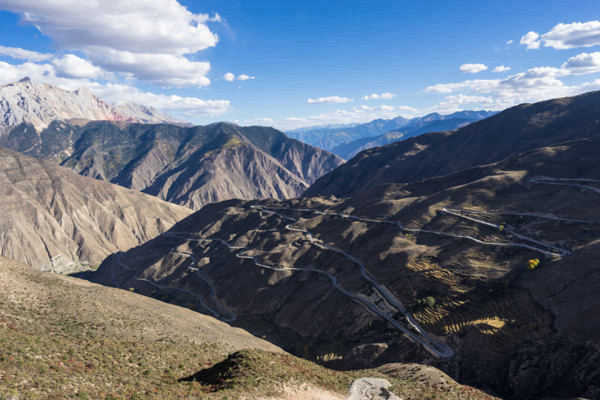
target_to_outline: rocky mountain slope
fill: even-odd
[[[283,201],[269,200],[257,202],[231,201],[208,205],[141,247],[108,257],[91,279],[107,285],[133,288],[141,293],[160,298],[167,287],[189,290],[170,295],[167,300],[175,303],[194,302],[201,310],[266,338],[293,353],[338,368],[350,369],[395,362],[417,362],[439,367],[459,382],[490,390],[504,398],[523,399],[551,397],[600,397],[600,324],[595,316],[600,310],[598,291],[600,244],[600,153],[600,134],[595,123],[581,120],[592,116],[594,93],[582,96],[518,107],[487,120],[511,121],[515,136],[504,149],[496,143],[497,156],[504,151],[517,153],[496,163],[461,169],[450,174],[404,183],[373,184],[347,198],[315,197]],[[528,109],[534,111],[529,127],[511,114]],[[477,151],[487,151],[480,141],[470,140]],[[426,135],[425,138],[451,137],[459,133]],[[473,151],[466,145],[457,149],[468,155]],[[202,298],[194,301],[189,291]],[[497,140],[509,141],[507,134]],[[488,135],[503,131],[498,127]],[[543,112],[549,108],[559,113]]]
[[[104,287],[74,278],[40,272],[0,255],[0,397],[36,399],[59,398],[137,398],[160,399],[202,398],[215,399],[232,398],[263,399],[267,398],[303,400],[316,399],[343,399],[351,383],[366,375],[394,385],[389,388],[406,399],[440,398],[447,399],[492,399],[483,393],[458,384],[438,370],[424,368],[417,365],[390,365],[379,371],[336,372],[288,355],[272,344],[210,317],[124,290]]]
[[[11,127],[24,123],[32,125],[37,132],[47,127],[52,121],[72,119],[101,120],[120,121],[124,120],[148,123],[159,123],[163,122],[172,123],[181,122],[173,118],[148,107],[129,103],[113,105],[108,104],[97,97],[87,88],[82,88],[71,92],[46,84],[37,84],[25,77],[22,81],[0,86],[0,137]]]
[[[598,130],[600,122],[600,92],[591,92],[579,96],[557,99],[531,104],[525,104],[513,107],[489,118],[469,125],[454,132],[440,132],[422,135],[385,146],[367,150],[359,154],[339,168],[322,177],[305,192],[305,196],[324,195],[347,196],[374,185],[393,182],[402,183],[450,173],[466,168],[496,162],[521,152],[551,144],[589,136]]]
[[[190,214],[189,209],[168,203],[154,197],[79,175],[54,163],[35,159],[0,147],[0,247],[0,254],[22,261],[39,269],[60,272],[70,272],[99,265],[106,256],[117,251],[123,251],[146,241],[165,231],[179,220]]]
[[[288,136],[318,147],[328,150],[345,159],[349,159],[360,151],[370,148],[387,144],[428,132],[457,129],[470,123],[489,117],[496,113],[485,111],[462,111],[447,115],[441,115],[437,113],[432,113],[425,116],[408,119],[401,117],[388,120],[378,119],[368,123],[349,126],[331,128],[327,127],[304,128],[287,132]]]
[[[286,137],[282,132],[266,127],[241,127],[226,123],[189,127],[166,124],[145,124],[99,121],[92,122],[72,121],[55,121],[38,134],[30,125],[22,124],[0,138],[0,144],[28,155],[54,161],[85,175],[144,192],[174,203],[197,209],[207,203],[234,198],[248,199],[297,197],[316,179],[341,164],[342,160],[332,154]]]

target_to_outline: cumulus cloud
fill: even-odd
[[[175,0],[154,0],[150,2],[143,0],[114,0],[92,1],[66,0],[41,1],[37,0],[1,0],[0,8],[21,14],[22,21],[36,26],[42,33],[52,38],[61,48],[80,49],[92,46],[108,47],[121,50],[139,53],[185,54],[194,53],[215,45],[219,39],[205,24],[212,18],[205,14],[194,14]]]
[[[566,84],[561,78],[571,75],[580,75],[600,72],[600,52],[598,53],[582,53],[567,60],[560,68],[552,67],[539,67],[531,68],[524,72],[517,73],[502,79],[488,79],[471,80],[426,86],[425,91],[430,93],[449,94],[433,109],[451,112],[466,108],[475,109],[487,109],[498,110],[521,103],[534,102],[552,98],[575,95],[591,90],[596,90],[600,88],[600,79],[573,85]]]
[[[227,82],[232,82],[237,79],[238,80],[243,81],[257,79],[253,76],[252,76],[245,74],[241,74],[236,77],[233,73],[229,72],[223,76],[224,80],[229,81]]]
[[[595,20],[583,23],[579,22],[570,23],[570,24],[559,23],[550,31],[541,36],[545,47],[551,47],[557,49],[570,49],[580,47],[588,47],[600,45],[600,21]]]
[[[515,42],[511,39],[512,40],[508,40],[506,43],[507,46],[509,46],[513,43]]]
[[[560,23],[553,27],[553,29],[541,36],[535,32],[529,32],[521,38],[520,44],[527,46],[527,49],[539,49],[541,44],[545,47],[551,47],[555,49],[562,50],[571,49],[581,47],[590,47],[600,45],[600,21],[596,20],[587,22]]]
[[[504,72],[511,70],[511,68],[507,66],[502,65],[495,67],[493,70],[493,72],[499,73]]]
[[[195,97],[184,97],[176,95],[155,94],[151,92],[143,91],[129,85],[107,83],[105,86],[98,83],[93,83],[89,85],[89,89],[101,98],[108,102],[113,103],[121,101],[126,101],[145,105],[153,107],[161,111],[171,112],[176,116],[181,116],[188,119],[192,118],[222,115],[230,110],[230,101],[226,100],[206,100]]]
[[[362,100],[376,100],[387,99],[387,100],[395,98],[395,94],[387,92],[386,92],[378,94],[374,93],[369,95],[363,96]]]
[[[96,64],[109,71],[120,72],[130,77],[148,81],[160,86],[178,87],[191,86],[201,87],[209,85],[210,81],[206,76],[210,69],[210,62],[197,62],[191,61],[184,57],[168,54],[136,53],[105,48],[98,48],[88,54],[89,58]]]
[[[519,43],[526,46],[527,50],[539,49],[541,42],[537,39],[539,38],[539,34],[535,32],[531,31],[526,34],[522,36]]]
[[[0,8],[21,14],[21,22],[33,25],[44,34],[50,37],[58,48],[83,52],[91,62],[109,71],[122,73],[126,76],[166,86],[204,86],[210,83],[206,75],[210,68],[209,62],[191,61],[186,56],[216,45],[218,38],[207,26],[208,21],[221,21],[220,16],[211,17],[206,14],[194,14],[175,0],[154,0],[150,2],[143,0],[114,0],[96,1],[58,0],[43,2],[36,0],[0,0]]]
[[[354,100],[351,98],[336,96],[330,96],[328,97],[321,97],[314,99],[311,98],[307,99],[307,103],[310,104],[327,104],[346,103],[351,102]]]
[[[489,68],[484,64],[479,63],[475,64],[464,64],[459,67],[460,71],[464,73],[468,73],[475,74],[486,70]]]
[[[584,74],[595,73],[600,72],[600,52],[596,52],[592,53],[582,53],[576,56],[569,58],[567,62],[562,65],[562,69],[568,71],[573,74],[579,75]]]
[[[56,76],[60,77],[81,79],[90,78],[100,78],[103,74],[102,69],[94,65],[88,61],[72,54],[68,54],[60,58],[54,59],[52,62],[55,68]]]
[[[41,53],[20,48],[0,46],[0,55],[8,56],[14,59],[25,60],[36,62],[44,61],[49,59],[53,57],[51,54]]]

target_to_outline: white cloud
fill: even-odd
[[[238,76],[237,79],[243,81],[248,80],[252,80],[256,78],[254,76],[250,76],[245,74],[242,74]]]
[[[30,77],[35,83],[46,83],[60,87],[66,90],[75,90],[90,83],[89,79],[75,79],[56,76],[54,65],[48,63],[40,64],[29,62],[16,65],[0,62],[0,85],[11,83],[26,77]]]
[[[508,40],[506,43],[507,46],[509,46],[515,42],[511,39],[512,40]]]
[[[194,14],[175,0],[130,0],[126,1],[118,0],[89,1],[71,0],[54,0],[50,1],[28,0],[0,0],[0,8],[21,14],[22,21],[36,26],[41,32],[55,40],[58,46],[69,49],[83,49],[92,46],[98,46],[139,53],[155,53],[180,55],[193,53],[216,45],[218,38],[205,24],[212,18],[205,14]],[[221,20],[216,15],[212,20]]]
[[[307,103],[310,104],[325,104],[346,103],[351,102],[354,100],[351,98],[336,96],[330,96],[328,97],[321,97],[314,99],[311,98],[307,99]]]
[[[562,65],[562,69],[569,71],[571,73],[576,75],[593,73],[600,72],[600,52],[595,52],[593,53],[582,53],[576,56],[569,58],[567,62]]]
[[[21,48],[0,46],[0,55],[5,55],[10,57],[14,59],[26,60],[36,62],[47,60],[53,57],[51,54],[43,53],[27,50]]]
[[[539,34],[535,32],[531,31],[526,34],[522,36],[519,43],[526,46],[527,50],[538,49],[539,49],[541,42],[537,39],[539,38]]]
[[[447,96],[433,108],[429,111],[433,111],[441,113],[447,114],[466,109],[476,110],[493,109],[498,109],[505,108],[500,105],[496,104],[492,98],[488,96],[476,96],[459,94],[457,95]]]
[[[520,44],[526,45],[528,50],[533,49],[539,49],[541,44],[545,47],[550,47],[560,50],[571,49],[581,47],[590,47],[600,45],[600,21],[595,20],[583,23],[581,22],[575,22],[567,24],[560,23],[553,27],[553,29],[541,36],[535,32],[529,32],[521,38]]]
[[[194,97],[184,97],[176,95],[157,94],[141,90],[126,84],[115,84],[111,83],[103,84],[80,78],[68,78],[57,76],[55,67],[50,63],[40,64],[28,62],[16,65],[0,62],[0,85],[10,83],[29,76],[35,83],[47,83],[61,88],[65,90],[75,90],[83,87],[87,87],[98,96],[109,103],[114,103],[122,101],[127,101],[154,107],[161,111],[169,112],[177,117],[190,120],[203,117],[221,115],[230,111],[230,100],[206,100]]]
[[[52,62],[55,68],[56,76],[60,77],[81,79],[90,78],[98,78],[102,76],[103,72],[101,68],[95,66],[88,61],[72,54],[67,54],[60,58],[54,59]]]
[[[218,38],[205,24],[210,21],[221,21],[220,16],[216,15],[212,18],[205,14],[194,14],[175,0],[130,0],[126,1],[116,0],[91,1],[65,0],[42,1],[36,0],[0,0],[0,8],[21,14],[22,22],[36,26],[42,33],[50,37],[58,48],[83,52],[91,62],[109,71],[122,73],[127,77],[145,80],[164,86],[204,86],[210,84],[207,74],[210,68],[210,63],[190,61],[186,56],[216,45]]]
[[[487,109],[498,110],[521,103],[534,102],[552,98],[576,95],[591,90],[600,89],[600,80],[596,80],[573,85],[565,84],[560,78],[572,75],[579,75],[600,72],[600,52],[598,53],[583,53],[571,58],[559,68],[553,67],[536,67],[529,70],[511,75],[503,79],[475,80],[432,85],[425,88],[425,92],[445,94],[452,94],[436,105],[433,109],[451,112],[466,108],[473,109]]]
[[[136,53],[105,48],[96,48],[87,55],[94,63],[109,71],[120,72],[128,76],[151,82],[160,86],[178,87],[193,86],[200,87],[209,85],[210,81],[206,76],[210,69],[210,64],[206,62],[197,62],[191,61],[184,57],[168,54]]]
[[[361,123],[368,122],[378,118],[391,119],[399,116],[408,117],[412,117],[418,114],[418,109],[403,105],[397,106],[382,105],[374,106],[361,105],[348,110],[337,109],[336,111],[305,117],[292,116],[283,119],[269,122],[264,118],[243,121],[242,125],[257,125],[262,124],[273,126],[279,129],[286,130],[315,125],[328,124],[338,124]]]
[[[460,71],[464,73],[469,73],[474,74],[487,70],[488,68],[486,65],[479,63],[475,64],[464,64],[459,67]]]
[[[492,88],[496,87],[500,80],[496,79],[492,80],[469,80],[455,83],[439,84],[428,86],[425,88],[425,92],[438,93],[451,93],[463,89],[468,88],[480,92],[489,92]]]
[[[226,100],[206,100],[194,97],[185,97],[174,95],[157,94],[149,92],[145,92],[129,85],[109,83],[105,85],[96,83],[90,85],[89,89],[101,98],[110,103],[125,101],[142,104],[156,108],[161,111],[174,112],[175,116],[179,115],[189,119],[200,117],[213,116],[221,115],[230,111],[230,101]]]
[[[252,76],[245,74],[241,74],[236,77],[233,73],[229,72],[222,77],[227,81],[232,82],[237,79],[237,80],[241,81],[252,80],[257,79],[253,76]]]
[[[365,96],[361,99],[366,100],[376,100],[387,99],[387,100],[395,98],[395,94],[387,92],[386,92],[379,94],[375,93],[368,95]]]
[[[504,72],[511,70],[511,68],[507,66],[502,65],[495,67],[493,70],[493,72],[499,73]]]
[[[580,47],[588,47],[600,45],[600,21],[595,20],[583,23],[579,22],[570,23],[570,24],[559,23],[550,31],[541,36],[545,47],[552,47],[555,49],[570,49]]]

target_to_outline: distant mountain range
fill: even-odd
[[[534,148],[587,136],[597,122],[592,123],[600,113],[600,92],[591,92],[583,95],[515,106],[484,120],[466,126],[453,133],[449,132],[438,132],[421,135],[382,147],[367,150],[361,153],[330,173],[322,177],[305,192],[305,196],[319,195],[345,197],[367,188],[383,183],[404,183],[444,175],[475,166],[499,161],[505,158]]]
[[[410,119],[399,117],[389,120],[379,119],[363,124],[356,124],[338,127],[324,126],[309,127],[297,129],[286,132],[288,136],[320,148],[328,150],[345,159],[349,159],[361,151],[370,148],[383,145],[425,133],[446,130],[453,130],[488,117],[497,113],[488,111],[462,111],[447,115],[435,113]]]
[[[37,132],[47,127],[52,121],[74,119],[124,121],[147,123],[185,123],[170,116],[159,112],[153,108],[126,102],[111,105],[98,98],[88,88],[83,88],[73,91],[68,91],[46,84],[36,84],[27,77],[17,82],[0,86],[0,136],[9,127],[25,123],[32,125]]]

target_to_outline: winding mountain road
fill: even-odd
[[[327,212],[306,208],[296,208],[266,207],[272,212],[280,216],[289,220],[293,219],[278,213],[274,210],[304,212],[314,213],[320,215],[335,216],[365,222],[396,225],[402,231],[413,233],[423,233],[430,234],[458,239],[465,239],[481,245],[509,247],[520,247],[539,252],[554,257],[567,255],[572,253],[568,250],[556,247],[544,242],[522,235],[510,230],[508,232],[521,239],[546,247],[556,250],[556,252],[551,252],[542,248],[520,243],[510,242],[488,242],[469,235],[438,231],[429,230],[420,228],[408,228],[398,221],[366,218],[346,214],[331,212]],[[441,212],[443,212],[472,220],[474,222],[481,223],[494,228],[499,229],[499,225],[467,217],[456,213],[444,207]],[[251,206],[256,208],[265,206]]]
[[[454,354],[452,349],[426,332],[393,294],[383,285],[377,282],[368,272],[363,262],[339,248],[326,244],[319,240],[314,239],[313,235],[306,229],[293,228],[289,223],[285,228],[291,231],[299,232],[308,236],[310,244],[318,247],[324,250],[329,250],[340,254],[359,266],[362,275],[373,287],[379,294],[389,307],[403,314],[407,321],[419,335],[406,328],[395,319],[388,315],[372,301],[366,297],[357,295],[347,291],[340,286],[336,278],[331,274],[325,271],[319,269],[299,268],[285,268],[269,266],[259,263],[254,257],[238,254],[238,257],[252,259],[256,265],[266,268],[278,270],[290,270],[311,271],[327,275],[333,283],[334,287],[355,300],[359,301],[379,316],[385,319],[411,339],[420,344],[437,357],[450,357]],[[283,208],[276,208],[254,205],[251,208],[264,212],[276,215],[284,219],[296,222],[298,221],[275,211]],[[308,209],[302,209],[302,211],[315,211]],[[369,219],[369,222],[377,222],[379,221]],[[359,219],[364,220],[363,218],[354,217],[353,219]],[[286,209],[297,211],[299,209]],[[334,213],[328,213],[326,214],[337,215]]]
[[[535,177],[528,180],[530,183],[539,184],[557,185],[568,186],[576,187],[582,189],[587,190],[600,195],[600,189],[592,186],[580,184],[583,183],[600,183],[600,180],[591,179],[583,178],[564,178],[542,177]]]
[[[507,242],[507,244],[518,247],[522,247],[534,250],[553,257],[562,257],[571,254],[570,250],[563,249],[545,242],[534,239],[516,232],[508,227],[504,227],[503,231],[523,240],[554,250],[553,252],[532,246],[524,244],[511,242]],[[450,209],[443,207],[441,212],[471,221],[480,224],[491,227],[499,230],[501,226],[497,224],[462,215],[460,209]]]
[[[224,313],[229,315],[228,317],[224,317],[218,312],[206,304],[203,297],[192,291],[185,289],[174,287],[168,285],[160,284],[154,281],[145,278],[141,278],[140,275],[143,271],[139,271],[128,266],[122,259],[122,252],[116,253],[116,261],[119,266],[124,269],[135,273],[133,279],[138,281],[143,282],[162,290],[172,290],[182,292],[190,295],[199,301],[202,307],[205,309],[216,318],[228,322],[235,320],[237,316],[229,311],[214,297],[210,298],[220,307],[227,312]],[[113,269],[113,265],[111,265],[111,278],[115,287],[120,288],[120,284],[114,278]],[[208,282],[196,270],[196,275],[200,277],[204,282]],[[212,294],[214,289],[210,283],[209,286]],[[182,252],[181,255],[190,256]],[[193,264],[197,262],[192,258]],[[172,254],[179,254],[177,253],[169,253]]]

